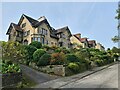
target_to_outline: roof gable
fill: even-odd
[[[21,27],[14,23],[11,23],[6,34],[9,35],[7,34],[11,34],[10,33],[13,28],[17,31],[21,31],[22,32],[23,31],[22,28],[19,28]]]
[[[36,20],[24,14],[23,14],[20,19],[18,23],[19,27],[22,22],[24,18],[25,17],[30,23],[32,27],[33,25],[33,27],[38,23],[40,22]]]
[[[91,44],[95,44],[96,46],[96,41],[94,40],[89,40],[88,43]]]
[[[64,33],[66,30],[69,34],[69,36],[73,36],[72,35],[69,28],[67,27],[69,26],[66,26],[55,30],[55,34],[62,33]]]

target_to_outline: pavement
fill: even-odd
[[[86,71],[82,73],[75,75],[72,76],[59,78],[54,80],[48,81],[44,83],[42,83],[34,87],[35,88],[118,88],[118,65],[120,64],[116,63],[112,63],[112,64],[100,67],[95,68],[90,71]]]

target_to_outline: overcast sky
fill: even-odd
[[[57,29],[58,28],[66,26],[68,26],[73,34],[80,33],[82,34],[82,37],[88,37],[90,41],[91,40],[95,40],[98,42],[99,42],[105,46],[105,48],[112,48],[113,46],[117,46],[117,44],[113,43],[111,40],[112,37],[116,35],[117,35],[117,21],[115,18],[116,14],[116,10],[118,6],[118,3],[116,2],[81,2],[71,3],[67,2],[59,3],[61,2],[51,3],[43,3],[37,2],[27,3],[23,2],[19,3],[18,2],[14,3],[13,3],[6,2],[2,3],[2,34],[1,32],[2,37],[0,37],[0,40],[8,41],[7,40],[8,37],[6,35],[7,30],[11,22],[13,22],[17,24],[22,14],[25,14],[35,19],[37,19],[41,16],[45,16],[48,20],[51,26],[52,26]]]

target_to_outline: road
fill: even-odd
[[[120,64],[115,64],[102,70],[89,75],[83,78],[80,78],[82,74],[75,75],[75,78],[74,76],[70,77],[59,78],[59,79],[54,80],[43,83],[37,86],[37,88],[69,88],[67,89],[72,88],[118,88],[118,79],[120,79],[120,75],[118,75],[118,69],[119,71],[118,66],[120,69]],[[89,74],[89,71],[88,72]]]
[[[71,83],[67,85],[65,85],[59,88],[118,88],[118,79],[120,79],[120,75],[118,78],[118,64],[115,64],[115,65],[108,67],[108,68],[101,71],[95,73],[82,79],[78,80],[76,80],[76,81]],[[119,66],[120,68],[120,63]]]

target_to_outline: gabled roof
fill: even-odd
[[[58,36],[52,33],[49,35],[54,38],[58,39],[60,38],[56,37]]]
[[[94,40],[89,40],[88,43],[91,44],[96,44],[96,41]]]
[[[43,19],[43,20],[39,22],[39,21],[32,18],[24,14],[23,14],[20,19],[18,23],[19,26],[24,18],[25,17],[26,17],[28,21],[29,21],[33,28],[34,26],[35,28],[42,24],[42,23],[46,23],[46,24],[49,28],[51,31],[51,27],[47,20],[48,19]]]
[[[89,41],[87,39],[89,38],[84,37],[86,38],[80,38],[76,36],[76,34],[72,36],[76,37],[80,42],[84,43],[83,42]]]
[[[40,22],[26,15],[24,15],[28,20],[31,24],[33,26],[37,24],[38,23]]]
[[[24,14],[23,14],[20,19],[18,23],[19,26],[24,18],[25,17],[26,17],[28,21],[29,21],[32,26],[36,25],[36,24],[40,22],[36,20]]]
[[[56,29],[55,34],[62,33],[66,31],[67,30],[71,37],[72,35],[69,28],[67,27],[69,26],[66,26],[58,29]]]
[[[82,42],[87,42],[85,41],[89,42],[88,41],[87,39],[89,38],[84,37],[86,38],[80,38],[81,43]]]
[[[14,26],[15,30],[23,32],[21,31],[23,31],[21,27],[14,23],[11,23],[6,34],[8,35],[11,31],[11,30]]]
[[[81,35],[81,33],[76,33],[78,34],[72,34],[76,36],[78,35]]]

